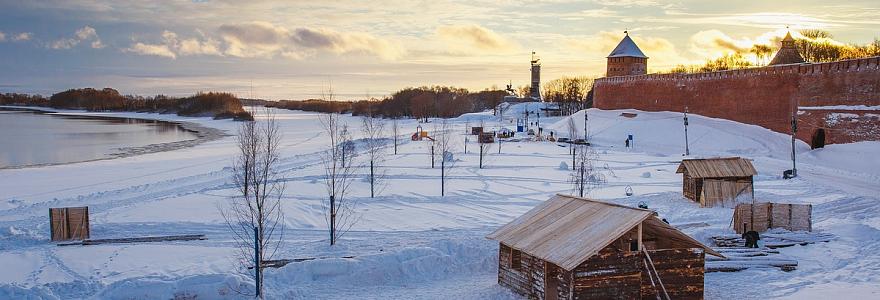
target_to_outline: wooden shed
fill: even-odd
[[[812,206],[808,204],[759,203],[750,204],[744,203],[736,206],[731,224],[736,232],[741,234],[745,232],[753,230],[759,232],[763,232],[773,228],[781,228],[793,231],[812,231],[812,223],[811,218]]]
[[[51,239],[53,241],[80,240],[89,239],[90,235],[90,228],[88,207],[68,207],[64,208],[50,208],[49,212]]]
[[[564,195],[556,195],[486,237],[500,242],[499,251],[498,283],[519,294],[536,299],[657,299],[699,299],[703,297],[705,253],[723,257],[716,252],[657,218],[653,211]]]
[[[484,128],[481,126],[477,127],[471,127],[471,135],[479,135],[484,132]]]
[[[750,161],[739,157],[731,157],[727,158],[689,159],[682,161],[675,173],[683,173],[682,189],[684,197],[700,203],[702,207],[713,207],[718,206],[734,208],[740,198],[751,202],[754,194],[753,187],[753,176],[757,173]]]

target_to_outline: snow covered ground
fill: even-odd
[[[453,120],[460,138],[445,197],[440,197],[439,169],[430,169],[430,143],[408,141],[418,124],[415,120],[401,121],[404,142],[397,155],[388,154],[386,187],[378,197],[369,199],[368,183],[359,179],[352,185],[360,220],[337,246],[329,247],[321,202],[325,197],[319,153],[326,145],[317,113],[277,110],[284,137],[282,168],[286,184],[284,203],[286,240],[277,258],[319,258],[266,271],[266,287],[269,298],[464,299],[518,299],[496,283],[497,244],[482,237],[556,193],[570,193],[569,171],[559,169],[561,162],[571,163],[568,149],[551,142],[511,142],[493,146],[484,169],[477,168],[477,146],[469,136],[468,153],[463,153],[466,128],[484,120],[491,128],[516,128],[513,119],[498,120],[489,113],[468,114]],[[0,267],[0,299],[37,298],[173,298],[238,299],[237,287],[247,289],[252,283],[237,274],[232,254],[232,239],[216,207],[234,193],[228,170],[236,150],[232,136],[188,148],[110,160],[34,168],[0,170]],[[877,206],[880,189],[880,141],[832,146],[811,152],[805,143],[798,143],[799,179],[781,180],[781,172],[790,167],[790,137],[760,127],[691,115],[689,128],[692,157],[733,156],[752,158],[757,169],[756,195],[760,200],[814,204],[814,229],[836,235],[833,242],[780,249],[782,253],[800,260],[797,271],[756,270],[706,274],[707,299],[776,298],[880,297],[880,210]],[[679,113],[589,110],[589,130],[608,183],[591,192],[591,197],[634,206],[643,201],[674,225],[705,223],[709,226],[688,226],[684,231],[707,244],[711,235],[728,232],[732,209],[701,207],[681,197],[681,176],[674,172],[682,157],[684,137]],[[48,207],[86,206],[91,210],[92,238],[105,238],[178,234],[207,234],[208,240],[191,242],[57,247],[49,242]],[[98,113],[102,115],[139,117],[191,122],[233,133],[238,122],[153,114]],[[565,118],[540,118],[542,126],[564,136],[568,122]],[[346,115],[345,119],[357,135],[360,119]],[[622,148],[627,134],[634,134],[635,149]],[[579,133],[583,130],[584,111],[574,115]],[[508,118],[525,108],[514,106],[505,110]],[[623,195],[627,185],[636,193],[631,198]],[[621,116],[622,112],[637,113],[633,119]],[[420,125],[432,132],[435,122]]]

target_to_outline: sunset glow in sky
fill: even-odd
[[[184,95],[200,91],[228,91],[247,98],[253,85],[253,97],[272,99],[301,99],[317,97],[330,81],[341,98],[379,97],[408,86],[451,85],[476,90],[512,83],[517,86],[527,84],[529,54],[535,50],[542,59],[545,81],[565,75],[603,76],[606,56],[627,29],[649,59],[649,72],[665,70],[679,64],[697,63],[734,51],[750,48],[754,43],[772,44],[785,34],[786,25],[795,30],[807,28],[829,30],[837,42],[865,44],[880,36],[880,1],[655,1],[651,0],[541,1],[259,1],[110,1],[18,1],[0,0],[0,92],[52,93],[78,87],[113,87],[125,94],[151,95],[155,94]]]

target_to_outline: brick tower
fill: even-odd
[[[629,36],[627,31],[625,31],[625,36],[609,55],[607,58],[607,77],[633,75],[643,75],[647,73],[647,59],[648,59]]]

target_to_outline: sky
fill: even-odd
[[[835,42],[865,44],[880,36],[880,3],[876,1],[664,1],[654,0],[442,1],[331,1],[223,1],[207,0],[175,1],[135,1],[113,0],[70,1],[56,0],[30,1],[0,0],[0,92],[21,92],[48,95],[71,88],[112,87],[124,94],[181,96],[203,91],[225,91],[244,97],[277,100],[319,98],[330,86],[338,100],[386,96],[401,88],[429,85],[448,85],[476,90],[528,84],[530,55],[533,50],[541,59],[543,81],[566,76],[604,76],[605,58],[627,31],[648,57],[648,72],[662,71],[679,64],[695,64],[759,44],[775,44],[789,30],[818,29],[830,31]]]

